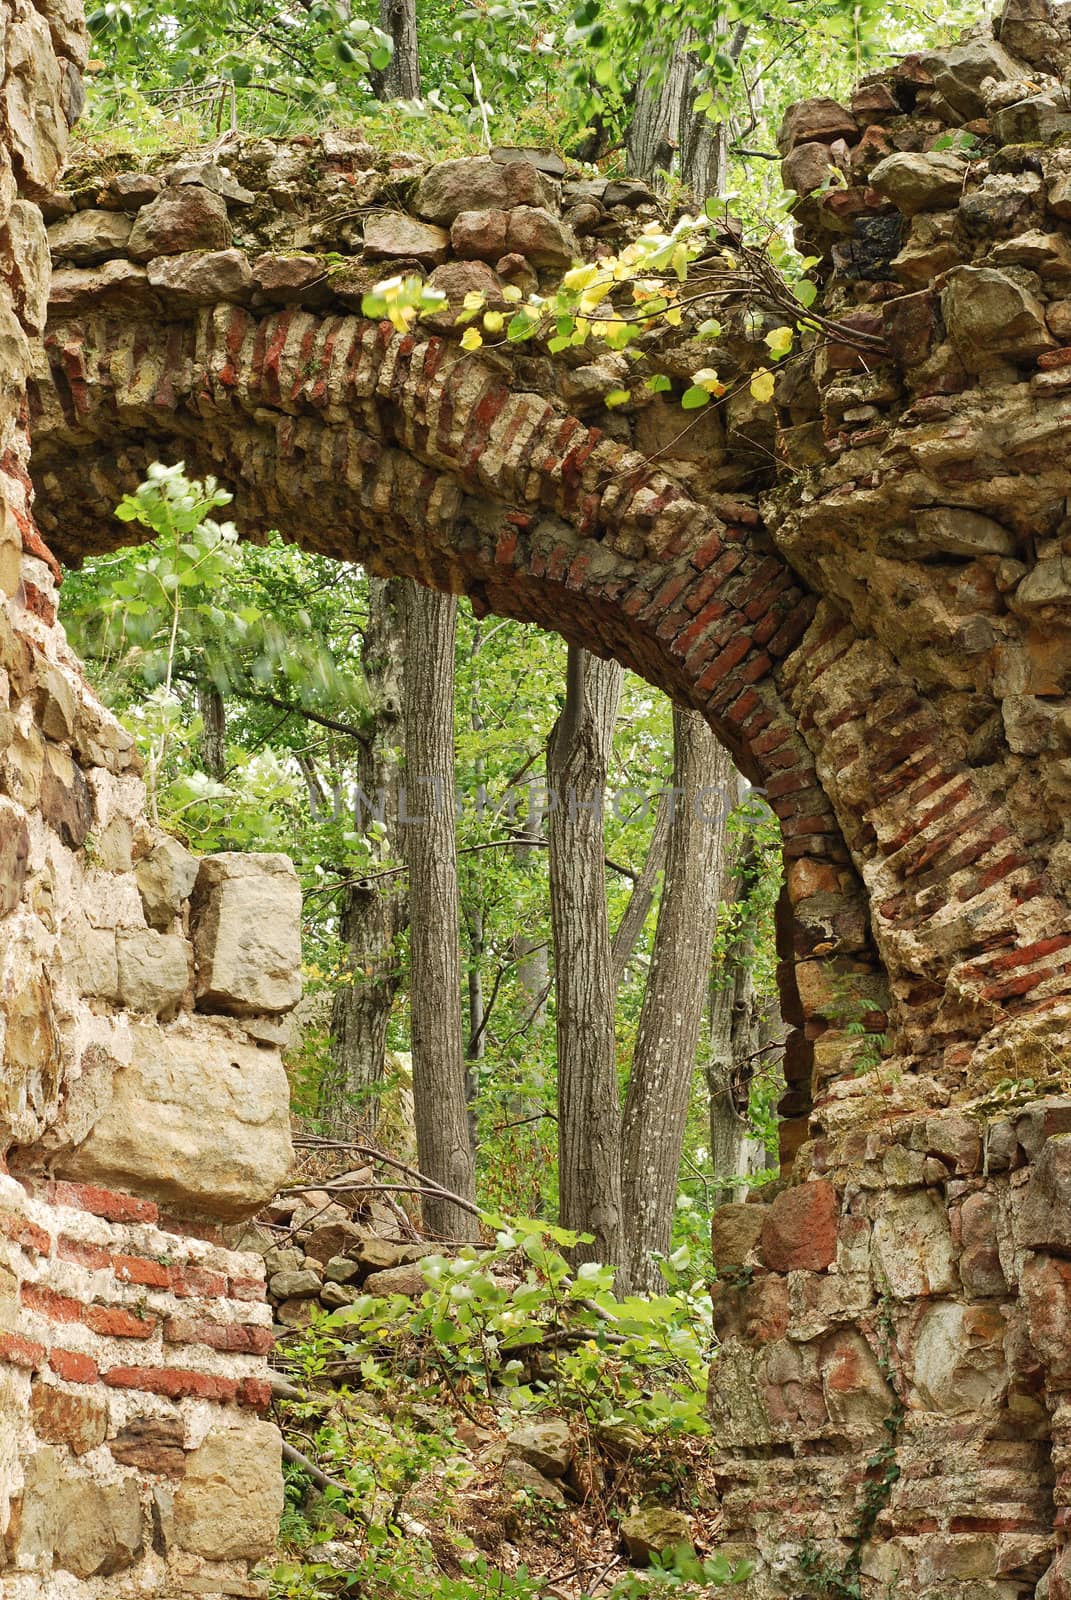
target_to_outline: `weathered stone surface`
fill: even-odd
[[[991,260],[999,266],[1020,265],[1038,272],[1044,277],[1057,276],[1064,277],[1071,273],[1071,246],[1064,235],[1035,229],[996,244],[991,253]]]
[[[48,244],[54,259],[85,268],[124,254],[128,248],[132,227],[131,218],[122,212],[83,210],[51,225],[48,230]]]
[[[165,835],[136,865],[137,884],[146,918],[150,926],[160,931],[166,931],[181,912],[184,903],[192,893],[200,863],[178,840]]]
[[[176,1541],[184,1549],[211,1561],[257,1560],[271,1554],[283,1505],[280,1434],[275,1425],[251,1420],[226,1426],[217,1426],[199,1447],[187,1455],[185,1476],[174,1497],[174,1528]]]
[[[561,1477],[567,1473],[574,1454],[575,1444],[569,1424],[557,1419],[550,1419],[546,1421],[534,1422],[507,1435],[506,1444],[511,1454],[529,1463],[546,1476]]]
[[[225,203],[219,195],[199,185],[186,184],[164,189],[156,199],[138,213],[127,242],[128,253],[133,261],[147,263],[156,257],[198,250],[216,251],[227,249],[231,243],[231,228]]]
[[[825,1180],[814,1180],[793,1187],[779,1195],[767,1209],[762,1235],[762,1255],[767,1265],[777,1272],[796,1270],[821,1271],[828,1267],[836,1257],[838,1205],[835,1190]]]
[[[450,240],[454,254],[465,259],[480,259],[494,263],[507,252],[506,242],[509,212],[499,209],[464,210],[455,217],[451,225]]]
[[[830,1420],[842,1426],[867,1432],[879,1431],[896,1403],[893,1391],[882,1373],[876,1356],[867,1341],[858,1332],[843,1330],[823,1342],[820,1360],[822,1392]]]
[[[108,181],[107,194],[124,209],[136,211],[156,198],[163,186],[163,180],[153,173],[128,171],[115,174]]]
[[[858,129],[851,112],[831,98],[816,98],[793,106],[786,112],[777,137],[778,149],[783,157],[800,145],[811,142],[818,142],[828,145],[839,139],[854,143],[858,136]]]
[[[1031,360],[1055,344],[1045,324],[1044,309],[1037,297],[1005,273],[992,268],[962,266],[949,273],[942,295],[942,311],[951,338],[968,371],[980,372],[1001,358],[1017,361]]]
[[[29,850],[29,835],[25,813],[11,801],[0,798],[0,917],[9,914],[18,905],[26,879]]]
[[[185,1428],[180,1419],[147,1415],[131,1418],[108,1443],[109,1452],[121,1464],[155,1475],[179,1477],[186,1471]]]
[[[157,933],[151,929],[121,929],[116,936],[116,948],[119,991],[122,1002],[133,1011],[150,1013],[168,1018],[176,1014],[189,982],[188,947],[182,937]]]
[[[401,212],[380,212],[370,217],[365,224],[363,244],[365,254],[372,259],[410,258],[435,266],[445,260],[450,246],[450,234],[441,227],[420,222]]]
[[[1071,1134],[1064,1133],[1051,1138],[1046,1141],[1034,1166],[1018,1218],[1017,1233],[1020,1244],[1028,1248],[1071,1254]]]
[[[285,1074],[277,1054],[196,1026],[162,1035],[149,1025],[133,1028],[133,1060],[114,1076],[112,1101],[83,1144],[58,1164],[64,1175],[90,1178],[114,1188],[152,1197],[177,1213],[235,1218],[252,1213],[283,1185],[290,1165],[289,1098]]]
[[[952,154],[933,152],[928,154],[914,153],[896,153],[878,163],[869,176],[870,185],[893,202],[908,217],[922,211],[940,210],[958,202],[967,172],[967,163]]]
[[[713,1261],[719,1272],[745,1265],[756,1251],[761,1241],[766,1218],[766,1208],[760,1205],[744,1204],[728,1204],[716,1208],[711,1219],[711,1240]]]
[[[958,507],[936,507],[917,514],[913,532],[897,530],[888,541],[890,552],[895,548],[912,557],[924,557],[943,553],[973,558],[989,555],[998,556],[1015,555],[1018,545],[1012,533],[992,518]]]
[[[539,267],[566,268],[579,256],[577,242],[550,211],[544,207],[530,206],[518,206],[507,212],[506,251],[519,254]]]
[[[36,1433],[45,1443],[67,1445],[75,1456],[80,1456],[102,1443],[106,1436],[108,1423],[107,1404],[100,1395],[84,1391],[72,1392],[52,1384],[37,1382],[33,1388],[31,1413]]]
[[[1071,111],[1048,94],[1026,98],[1000,110],[993,119],[993,130],[1001,144],[1023,144],[1036,143],[1071,133]]]
[[[984,114],[987,107],[981,89],[986,79],[1014,82],[1020,78],[1021,68],[1002,46],[992,40],[979,37],[950,49],[924,56],[924,64],[932,75],[934,84],[948,104],[964,118],[973,118]]]
[[[89,1478],[67,1478],[61,1483],[56,1499],[56,1530],[54,1557],[57,1566],[81,1578],[110,1577],[130,1567],[142,1549],[144,1535],[138,1484],[132,1479],[104,1484]]]
[[[947,1213],[938,1194],[927,1189],[900,1194],[889,1194],[882,1198],[873,1229],[874,1277],[880,1290],[887,1287],[896,1298],[904,1299],[951,1293],[957,1286],[955,1260]]]
[[[314,287],[324,284],[328,275],[328,267],[322,257],[304,252],[264,252],[251,263],[255,286],[271,299],[283,303],[299,303],[306,298]]]
[[[1005,1323],[998,1309],[990,1306],[965,1306],[952,1302],[938,1302],[923,1315],[914,1343],[913,1404],[921,1408],[953,1415],[990,1410],[999,1402],[1007,1388],[1008,1374],[1004,1356]]]
[[[547,1477],[528,1461],[520,1459],[508,1459],[502,1467],[501,1475],[503,1484],[512,1489],[528,1494],[562,1508],[567,1504],[564,1492],[558,1482]]]
[[[653,1555],[659,1555],[681,1544],[690,1544],[692,1539],[691,1523],[686,1514],[673,1508],[652,1506],[637,1511],[622,1519],[620,1531],[631,1562],[645,1566]]]
[[[418,187],[413,205],[419,216],[440,226],[449,227],[461,212],[491,209],[509,210],[516,206],[555,207],[555,197],[552,183],[527,162],[517,160],[502,165],[489,158],[464,158],[440,163],[431,168]]]
[[[364,1280],[364,1291],[378,1296],[401,1295],[416,1297],[424,1293],[428,1286],[423,1272],[417,1262],[407,1265],[401,1265],[372,1272]]]
[[[785,187],[801,195],[807,195],[818,189],[828,180],[835,169],[829,146],[824,143],[812,141],[796,145],[781,162],[781,178]]]
[[[162,255],[149,261],[147,271],[148,282],[151,288],[168,296],[178,307],[191,307],[214,304],[220,301],[242,301],[247,298],[253,284],[253,275],[247,256],[237,248],[215,250],[192,250],[174,255]]]
[[[58,269],[52,275],[49,302],[52,315],[59,318],[75,315],[96,307],[105,307],[111,310],[143,313],[158,304],[149,286],[146,269],[126,260],[116,259],[92,269]]]
[[[269,1280],[269,1289],[272,1294],[282,1299],[304,1299],[317,1297],[322,1287],[322,1278],[312,1270],[297,1270],[276,1272]]]
[[[1027,1257],[1020,1280],[1020,1297],[1025,1310],[1028,1331],[1034,1354],[1043,1363],[1048,1383],[1055,1388],[1065,1388],[1071,1380],[1071,1261],[1043,1254]]]
[[[199,1009],[225,1011],[233,1014],[286,1012],[296,1004],[301,995],[300,944],[301,891],[294,868],[286,856],[230,853],[202,858],[191,902],[192,929],[197,969],[197,1001]]]

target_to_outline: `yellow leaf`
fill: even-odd
[[[468,327],[460,340],[461,348],[469,351],[473,351],[480,348],[483,343],[482,335],[475,327]]]
[[[667,324],[673,327],[680,327],[682,320],[682,309],[678,306],[672,306],[665,311],[665,320]]]
[[[489,311],[484,314],[483,321],[484,330],[490,333],[497,333],[501,331],[504,323],[504,318],[502,312]]]
[[[760,369],[753,373],[750,384],[750,391],[753,397],[761,403],[769,403],[772,399],[775,386],[775,380],[773,372],[767,369]]]
[[[598,275],[599,269],[598,265],[594,263],[572,268],[563,276],[562,285],[565,289],[581,291],[589,287],[595,280]]]
[[[788,353],[792,346],[794,339],[793,330],[787,326],[782,326],[768,332],[765,336],[765,341],[774,357],[779,357]]]
[[[465,294],[463,301],[463,309],[470,311],[478,310],[482,308],[486,301],[486,294],[482,291],[470,291]]]
[[[508,284],[503,286],[501,292],[503,299],[510,303],[514,303],[519,302],[522,298],[522,290],[516,285]]]

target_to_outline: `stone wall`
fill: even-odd
[[[132,741],[93,696],[55,621],[59,569],[32,522],[24,389],[32,348],[43,327],[51,264],[38,201],[53,189],[80,99],[87,44],[76,4],[4,4],[0,76],[0,1055],[0,1588],[6,1599],[255,1594],[249,1565],[270,1551],[281,1501],[278,1430],[261,1419],[270,1398],[264,1360],[271,1338],[261,1258],[224,1249],[219,1223],[249,1214],[285,1178],[290,1159],[287,1089],[277,1045],[283,1013],[297,1000],[299,888],[284,858],[193,858],[150,826]],[[277,948],[265,949],[261,911],[267,896],[280,931]]]
[[[790,112],[780,137],[802,240],[821,259],[822,313],[839,325],[780,371],[772,410],[751,400],[745,377],[782,309],[761,306],[758,329],[727,299],[718,359],[731,394],[685,429],[676,403],[643,387],[655,367],[683,383],[712,353],[683,329],[640,361],[521,345],[465,354],[446,315],[404,333],[360,319],[360,293],[394,270],[426,272],[457,306],[468,289],[548,286],[576,253],[593,260],[658,213],[644,187],[572,177],[555,158],[421,164],[379,156],[356,138],[239,142],[220,161],[98,162],[43,198],[57,271],[29,394],[39,515],[51,547],[67,561],[124,542],[111,508],[157,455],[216,472],[237,491],[239,520],[252,536],[277,525],[307,546],[471,595],[474,605],[545,625],[628,664],[705,713],[780,816],[788,868],[779,939],[788,1041],[785,1152],[797,1182],[770,1206],[726,1207],[715,1223],[721,1351],[710,1386],[727,1539],[760,1559],[755,1594],[792,1597],[861,1591],[949,1600],[1069,1600],[1071,1301],[1071,829],[1066,808],[1071,754],[1071,465],[1071,228],[1067,18],[1035,0],[1010,0],[997,41],[985,28],[953,50],[908,59],[861,85],[849,106],[813,101]],[[139,1415],[182,1421],[182,1484],[202,1482],[201,1437],[240,1444],[263,1320],[204,1242],[179,1243],[144,1301],[102,1264],[90,1303],[60,1234],[137,1261],[152,1259],[155,1221],[122,1207],[190,1202],[188,1172],[157,1196],[129,1106],[147,1101],[161,1050],[176,1084],[206,1058],[190,1039],[213,1038],[221,1071],[241,1048],[243,1083],[270,1071],[272,1033],[206,977],[137,1021],[117,1008],[165,965],[149,932],[205,961],[195,928],[216,926],[200,896],[159,923],[129,862],[153,854],[122,747],[61,650],[48,556],[15,498],[26,555],[11,615],[33,643],[8,741],[13,811],[12,869],[21,885],[8,1037],[15,1055],[12,1169],[38,1178],[12,1192],[12,1255],[31,1286],[11,1324],[15,1427],[0,1457],[23,1496],[10,1540],[45,1524],[34,1484],[88,1469],[100,1492],[121,1478],[127,1365],[109,1312],[153,1323],[136,1381],[171,1386]],[[143,1456],[138,1505],[157,1497],[157,1540],[181,1594],[180,1567],[247,1553],[199,1548],[161,1460]],[[52,1389],[109,1405],[108,1435],[80,1456],[48,1435]],[[47,1326],[105,1376],[85,1391],[44,1364]],[[176,1304],[194,1265],[217,1275],[191,1315]],[[173,1371],[223,1385],[212,1417]],[[110,1564],[125,1545],[124,1488],[116,1495]],[[79,712],[64,719],[62,691],[35,689],[48,663]],[[73,935],[65,968],[44,967],[65,922]],[[861,1054],[855,1019],[891,1043]],[[109,834],[112,802],[128,823],[129,847]],[[240,1182],[224,1203],[236,1217],[253,1196]],[[93,915],[108,880],[102,957]],[[234,1169],[248,1147],[236,1110]]]

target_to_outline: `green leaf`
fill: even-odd
[[[685,410],[699,409],[710,402],[711,396],[707,389],[697,385],[693,385],[683,392],[681,399],[681,407]]]

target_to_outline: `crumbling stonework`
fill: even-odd
[[[46,115],[35,149],[9,90],[8,137],[25,194],[43,203],[56,272],[29,393],[39,519],[54,553],[68,561],[124,542],[111,509],[159,455],[215,472],[237,491],[240,524],[459,592],[622,660],[707,716],[780,816],[788,869],[780,932],[789,1085],[784,1144],[796,1185],[768,1207],[725,1208],[715,1222],[721,1350],[710,1386],[727,1539],[759,1560],[755,1595],[803,1598],[860,1575],[863,1593],[943,1600],[1066,1600],[1070,1593],[1071,1215],[1071,843],[1066,810],[1071,754],[1071,467],[1071,186],[1068,21],[1038,0],[1009,0],[999,28],[866,80],[846,108],[826,99],[792,109],[780,137],[802,241],[822,261],[822,313],[842,326],[780,371],[772,411],[739,386],[685,430],[674,402],[646,391],[622,358],[523,346],[465,354],[445,312],[406,334],[360,319],[360,294],[394,269],[423,271],[458,304],[469,289],[547,284],[576,253],[592,258],[651,214],[642,184],[605,185],[511,159],[392,165],[355,138],[237,143],[226,165],[193,159],[145,173],[116,160],[52,188],[63,141]],[[54,567],[30,520],[18,406],[27,345],[43,324],[44,245],[33,206],[9,210],[11,362],[5,367],[2,665],[11,691],[0,747],[0,915],[4,920],[5,1115],[13,1173],[5,1180],[3,1481],[12,1596],[30,1600],[58,1568],[71,1596],[157,1593],[251,1593],[244,1565],[263,1549],[274,1508],[273,1435],[258,1421],[267,1313],[245,1257],[162,1234],[156,1209],[235,1218],[253,1204],[257,1166],[285,1163],[285,1134],[271,1089],[271,1021],[290,1001],[286,955],[235,935],[210,949],[256,892],[219,862],[197,869],[145,827],[128,745],[86,689],[55,625]],[[218,1061],[249,1084],[197,1185],[208,1140],[183,1141]],[[757,331],[726,308],[722,377],[754,366]],[[683,382],[711,353],[683,335],[648,358]],[[77,80],[44,52],[53,105]],[[222,1481],[226,1514],[212,1519],[201,1496]],[[886,1054],[851,1030],[859,1022],[891,1039]]]
[[[297,971],[264,1007],[247,913],[223,927],[198,911],[232,876],[226,856],[199,863],[148,825],[132,741],[94,697],[54,620],[59,570],[32,523],[24,392],[32,345],[43,329],[51,263],[38,201],[53,189],[80,97],[86,42],[77,6],[5,4],[0,100],[0,1028],[0,1591],[7,1600],[258,1594],[249,1567],[271,1550],[281,1501],[279,1433],[260,1417],[270,1398],[263,1359],[272,1339],[260,1257],[223,1248],[218,1221],[250,1213],[285,1177],[290,1161],[287,1089],[277,1046],[278,1015],[296,996]],[[242,861],[243,882],[270,874],[283,936],[296,940],[293,869],[276,857]],[[217,1007],[201,973],[231,962],[231,1004]],[[270,1011],[270,1020],[219,1014]]]

